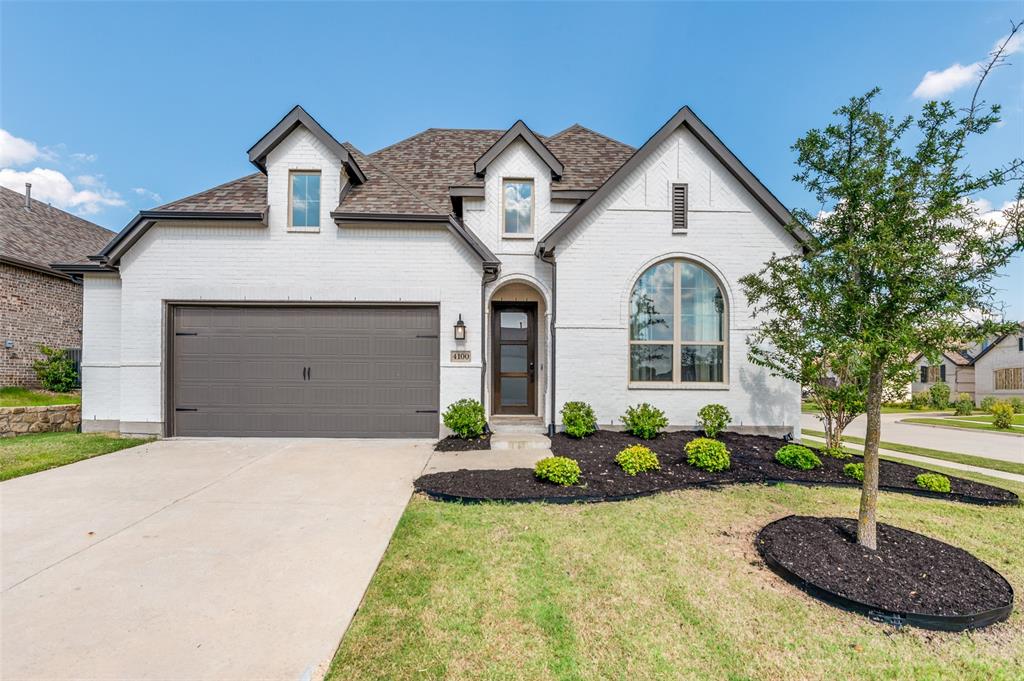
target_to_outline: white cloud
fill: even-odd
[[[50,203],[61,209],[88,215],[97,213],[105,208],[123,206],[125,202],[118,193],[108,188],[101,179],[93,176],[86,176],[93,184],[78,182],[89,189],[78,188],[60,171],[38,167],[28,171],[20,171],[9,168],[0,169],[0,185],[24,194],[25,182],[32,183],[32,197],[37,200]]]
[[[143,187],[136,187],[131,190],[139,196],[155,202],[162,202],[162,197],[158,193]]]
[[[31,141],[16,137],[0,127],[0,165],[6,166],[11,165],[22,165],[36,160],[43,155],[37,145]]]
[[[88,153],[81,153],[78,152],[70,154],[71,159],[77,162],[95,162],[98,158],[96,154]]]
[[[977,61],[966,65],[956,63],[940,71],[928,71],[912,93],[914,98],[927,99],[934,99],[951,93],[976,80],[985,61]],[[1024,47],[1024,35],[1018,33],[1011,38],[1003,50],[1003,56],[1008,56],[1021,51]],[[992,50],[993,54],[1006,40],[1005,36],[994,44]]]

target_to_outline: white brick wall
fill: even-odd
[[[980,405],[980,400],[987,396],[992,395],[998,398],[1024,397],[1024,391],[1004,390],[995,390],[994,371],[1003,368],[1024,367],[1024,352],[1019,351],[1018,340],[1021,334],[1010,334],[995,347],[990,349],[986,354],[978,359],[975,364],[975,386],[976,400]]]
[[[82,408],[83,430],[107,430],[120,418],[120,389],[121,287],[120,278],[115,274],[89,274],[84,277],[83,305]]]
[[[756,270],[775,252],[790,252],[796,243],[688,131],[682,128],[667,140],[610,198],[558,244],[557,394],[557,406],[569,400],[586,400],[594,406],[601,424],[618,424],[627,405],[647,401],[665,410],[674,425],[693,425],[698,408],[713,401],[727,405],[737,426],[781,426],[794,429],[799,423],[799,386],[773,377],[747,361],[745,340],[753,325],[752,315],[738,284],[739,277]],[[724,284],[729,320],[729,384],[717,389],[630,389],[628,385],[628,299],[636,278],[651,264],[670,257],[690,258],[707,266]],[[687,182],[690,186],[689,233],[672,234],[668,187],[673,182]]]

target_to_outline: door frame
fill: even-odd
[[[491,414],[496,415],[522,415],[533,416],[537,415],[537,347],[538,343],[537,314],[538,304],[534,301],[515,302],[511,301],[492,301],[491,306],[491,340],[490,345],[491,385]],[[501,407],[501,394],[500,329],[500,317],[501,311],[524,311],[528,317],[528,330],[526,343],[527,351],[527,372],[517,372],[527,374],[527,402],[525,406]]]
[[[178,307],[297,307],[364,308],[396,307],[403,308],[423,307],[436,309],[438,313],[438,322],[440,326],[440,301],[294,301],[267,299],[244,301],[225,299],[192,300],[175,298],[162,300],[162,323],[161,374],[164,384],[161,391],[163,402],[161,411],[164,419],[162,431],[165,438],[174,437],[175,396],[174,391],[174,355],[175,321],[174,310]],[[440,341],[440,327],[438,332],[439,341],[437,395],[438,411],[441,410],[440,396],[441,396],[443,345]],[[440,428],[440,413],[436,426],[435,437],[439,436]]]

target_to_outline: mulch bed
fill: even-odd
[[[581,469],[580,485],[563,488],[538,480],[530,469],[458,471],[428,474],[416,480],[416,488],[438,499],[468,501],[492,500],[566,502],[619,500],[682,488],[731,484],[786,482],[852,486],[861,484],[842,474],[845,463],[860,461],[859,457],[841,460],[822,455],[822,467],[808,471],[791,470],[775,462],[773,456],[785,441],[774,437],[725,433],[718,435],[731,452],[731,469],[717,473],[708,473],[686,464],[684,445],[700,435],[692,431],[666,432],[647,442],[623,432],[600,430],[585,438],[576,439],[559,432],[552,440],[552,453],[577,460]],[[881,489],[982,504],[1016,504],[1019,500],[1014,493],[1000,488],[950,476],[951,494],[926,492],[916,485],[915,478],[925,469],[883,460],[880,464]],[[659,455],[661,469],[636,476],[627,476],[614,461],[615,455],[625,447],[639,443],[649,447]]]
[[[898,624],[906,623],[935,629],[958,630],[981,627],[1007,618],[1012,610],[1013,589],[997,571],[964,550],[911,531],[879,523],[877,527],[877,548],[874,552],[856,543],[856,519],[792,515],[770,523],[761,530],[755,542],[758,551],[772,569],[788,580],[814,595],[841,607],[865,613],[877,620]]]
[[[435,444],[434,450],[442,452],[482,450],[488,450],[491,448],[490,443],[490,433],[486,433],[477,438],[473,438],[463,439],[455,435],[452,435],[442,439]]]

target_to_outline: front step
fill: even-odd
[[[492,416],[489,421],[488,425],[493,433],[497,434],[512,433],[537,434],[542,434],[546,432],[546,428],[542,418],[534,416]]]
[[[549,450],[551,446],[551,442],[546,436],[534,433],[510,432],[499,432],[493,434],[490,440],[491,450]]]

